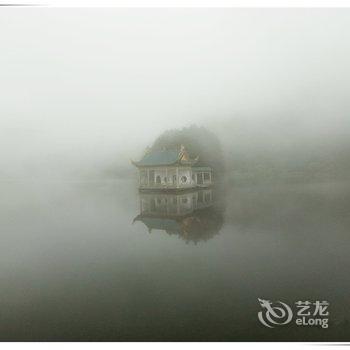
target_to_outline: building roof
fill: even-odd
[[[202,171],[211,172],[212,170],[211,166],[210,166],[205,162],[203,162],[200,158],[193,166],[193,171],[202,172]]]
[[[190,158],[190,155],[182,144],[180,150],[169,150],[149,151],[144,155],[140,161],[136,162],[132,161],[133,164],[138,167],[143,167],[162,166],[173,165],[177,163],[183,165],[188,165],[194,167],[199,171],[210,171],[211,167],[207,164],[199,160],[198,156],[194,158]]]
[[[212,168],[208,166],[200,166],[194,165],[193,168],[194,171],[212,171]]]
[[[138,162],[135,162],[135,165],[140,166],[151,166],[166,165],[170,165],[175,163],[179,160],[179,156],[180,156],[179,152],[171,150],[163,150],[161,151],[155,151],[145,154],[143,158]]]
[[[135,221],[140,221],[144,223],[147,226],[148,230],[156,229],[157,230],[164,230],[168,232],[181,232],[181,228],[178,222],[174,219],[167,218],[151,217],[144,217],[140,215],[133,220]]]
[[[176,219],[157,217],[151,217],[140,214],[133,220],[141,222],[146,226],[150,233],[153,229],[164,231],[169,234],[175,234],[187,242],[192,241],[196,243],[199,241],[205,241],[211,238],[215,235],[219,233],[222,226],[223,220],[222,214],[221,214],[209,207],[195,211],[191,215]]]

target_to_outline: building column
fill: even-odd
[[[176,186],[178,189],[179,185],[179,174],[178,167],[176,167]]]
[[[166,177],[165,175],[166,179],[166,187],[168,187],[168,169],[166,166]]]
[[[149,169],[147,169],[147,184],[148,188],[150,184],[149,175]]]

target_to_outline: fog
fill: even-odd
[[[350,72],[350,10],[266,9],[119,9],[5,8],[0,11],[0,194],[0,269],[1,283],[0,341],[13,341],[349,341],[349,310],[350,145],[349,100]],[[139,159],[147,146],[177,147],[182,144],[204,163],[213,169],[210,180],[186,191],[138,191],[138,171],[129,161]],[[260,324],[257,317],[260,299],[285,302],[297,313],[297,300],[330,302],[330,327],[326,331],[315,326],[299,327],[292,322],[288,325],[278,316],[275,330]]]
[[[315,152],[349,150],[348,141],[350,132],[348,87],[350,82],[350,11],[346,9],[114,9],[71,9],[30,8],[26,9],[3,9],[0,14],[1,76],[0,82],[1,100],[0,135],[1,179],[7,179],[46,176],[74,175],[92,172],[99,172],[113,163],[129,166],[131,158],[138,158],[145,147],[166,129],[179,128],[193,124],[202,125],[214,131],[222,141],[225,152],[244,154],[278,153],[287,157],[307,152],[311,149]]]

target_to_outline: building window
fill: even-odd
[[[187,181],[187,177],[186,176],[182,176],[181,178],[181,182],[184,183],[188,182]]]
[[[140,180],[141,184],[147,184],[148,180],[147,176],[147,172],[145,170],[141,170],[140,173]]]
[[[156,202],[154,198],[152,198],[150,202],[150,211],[154,212],[156,209]]]
[[[164,177],[164,183],[167,183],[167,177]]]
[[[208,202],[206,203],[210,202],[211,198],[211,194],[210,193],[206,193],[205,196],[204,200],[206,201],[204,202]]]
[[[192,174],[192,181],[195,182],[195,174]]]
[[[159,184],[161,183],[161,178],[158,174],[156,178],[156,183]]]
[[[197,173],[197,184],[202,185],[203,183],[203,174],[201,173]]]
[[[204,181],[209,181],[210,179],[210,174],[208,173],[204,173]]]
[[[189,201],[188,200],[185,196],[183,199],[182,197],[182,203],[185,204]]]
[[[149,180],[150,184],[154,184],[155,178],[155,171],[153,170],[149,170]]]
[[[176,175],[173,175],[173,183],[176,183],[177,180]]]
[[[198,194],[198,203],[203,203],[204,198],[203,197],[203,191],[199,191]]]

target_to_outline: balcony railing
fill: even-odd
[[[194,183],[187,183],[176,185],[178,184],[166,183],[152,183],[148,184],[140,184],[140,188],[144,188],[145,189],[149,188],[156,189],[175,189],[180,188],[178,189],[185,188],[192,188],[198,186]]]

